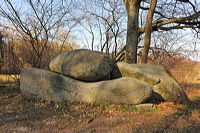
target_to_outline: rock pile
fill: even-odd
[[[188,101],[187,97],[178,84],[167,72],[163,67],[159,66],[151,65],[153,66],[122,63],[114,64],[110,57],[104,53],[100,52],[83,49],[79,49],[65,53],[57,54],[52,60],[49,65],[50,71],[33,68],[27,68],[22,70],[20,76],[20,87],[23,93],[31,97],[42,98],[46,100],[55,101],[81,102],[94,103],[119,104],[139,104],[144,103],[148,101],[170,101],[182,103],[187,103]]]

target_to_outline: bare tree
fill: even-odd
[[[3,52],[3,43],[4,45],[3,39],[3,35],[1,31],[0,34],[0,73],[2,73],[3,59],[4,58],[3,55],[4,55]]]
[[[82,6],[78,9],[80,9],[84,17],[79,22],[82,27],[87,31],[91,37],[87,37],[88,33],[86,36],[90,43],[87,44],[91,45],[91,50],[98,49],[99,51],[103,51],[107,53],[112,53],[114,59],[116,56],[117,52],[119,48],[122,44],[124,38],[125,24],[125,10],[122,5],[122,1],[112,0],[105,0],[101,1],[95,0],[96,1],[85,0],[82,4]]]
[[[150,37],[152,32],[155,31],[169,31],[175,29],[180,29],[189,28],[199,32],[199,26],[200,22],[199,18],[200,14],[200,11],[197,11],[199,3],[200,2],[198,2],[194,0],[194,4],[191,2],[181,0],[177,1],[171,0],[160,1],[156,2],[155,0],[124,0],[124,2],[127,12],[128,16],[127,29],[126,53],[125,61],[129,63],[137,63],[137,50],[138,40],[140,36],[144,33],[145,39],[145,43],[142,56],[142,63],[146,63],[147,59],[148,51],[150,47]],[[149,12],[147,16],[146,21],[143,26],[139,28],[138,26],[139,12],[143,11],[141,10]],[[146,3],[142,5],[141,7],[141,3]]]
[[[17,4],[9,0],[4,0],[1,5],[0,8],[0,15],[11,22],[15,28],[16,31],[21,34],[21,38],[24,42],[30,54],[31,62],[32,67],[40,68],[43,60],[44,51],[48,51],[52,43],[49,43],[54,41],[59,30],[61,26],[65,28],[67,24],[65,25],[64,26],[63,20],[67,21],[66,17],[70,20],[69,16],[69,12],[73,10],[71,2],[61,0],[55,1],[57,0],[39,0],[41,1],[28,0],[22,1]],[[21,5],[18,4],[21,3]]]
[[[152,25],[153,17],[157,2],[157,0],[152,0],[150,6],[147,17],[146,18],[145,32],[144,43],[144,48],[142,52],[142,56],[141,61],[143,63],[147,63],[147,59],[150,46],[151,39]]]

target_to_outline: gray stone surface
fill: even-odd
[[[177,103],[183,103],[185,104],[189,102],[188,98],[184,91],[181,88],[177,82],[167,70],[165,70],[165,68],[159,65],[145,64],[129,64],[121,62],[119,62],[118,65],[120,71],[122,75],[122,77],[130,77],[135,78],[139,80],[144,81],[153,86],[153,90],[154,92],[151,98],[152,99],[159,100],[163,100],[162,98],[167,101]]]
[[[20,82],[20,87],[23,93],[31,97],[42,98],[46,100],[55,101],[60,101],[77,102],[96,103],[119,104],[140,104],[145,102],[150,97],[152,93],[152,89],[150,85],[144,82],[128,77],[119,78],[114,80],[103,81],[90,83],[86,82],[82,82],[60,74],[44,70],[33,68],[22,69],[20,76],[21,77]]]
[[[146,109],[147,108],[151,108],[155,107],[154,104],[150,103],[146,103],[142,104],[136,105],[136,108],[142,108]]]
[[[49,65],[50,70],[54,72],[57,72],[82,81],[98,81],[106,79],[109,77],[113,69],[114,63],[108,55],[102,52],[94,51],[83,49],[77,49],[79,50],[75,50],[68,52],[59,54],[53,58]]]

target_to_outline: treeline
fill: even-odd
[[[75,49],[80,46],[88,49],[102,51],[112,56],[113,60],[118,61],[123,61],[130,63],[145,63],[149,62],[157,64],[165,64],[170,63],[176,55],[193,55],[199,52],[196,46],[199,41],[199,35],[200,13],[199,8],[200,2],[197,0],[191,2],[166,0],[167,1],[147,0],[92,0],[76,1],[54,0],[20,0],[16,2],[9,0],[2,0],[0,3],[0,74],[18,74],[24,68],[31,67],[44,69],[48,69],[48,62],[50,61],[50,57],[54,54]],[[185,29],[191,29],[188,35],[185,31]]]
[[[25,41],[17,38],[17,33],[13,32],[14,33],[10,32],[6,34],[0,33],[1,37],[0,50],[0,73],[3,74],[19,74],[20,72],[23,68],[32,67],[44,69],[48,69],[48,65],[52,55],[54,55],[58,53],[72,50],[78,48],[78,45],[74,42],[70,42],[70,44],[67,43],[61,44],[58,42],[42,40],[34,40],[33,45],[34,43],[34,48],[32,45],[29,41]]]

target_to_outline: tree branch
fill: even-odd
[[[200,14],[200,11],[195,14],[185,17],[178,18],[174,18],[167,20],[155,21],[152,23],[152,27],[153,31],[158,31],[159,29],[163,30],[175,28],[176,29],[191,28],[197,28],[199,27],[195,25],[198,25],[200,23],[199,21],[193,22],[188,22],[186,21],[193,20],[199,18]],[[171,24],[174,23],[178,23],[179,25],[168,27],[170,28],[165,27],[161,27],[164,25]],[[139,29],[140,34],[144,33],[145,31],[145,27],[143,27]],[[181,26],[181,24],[183,24],[186,26]]]
[[[170,18],[165,16],[161,13],[157,11],[155,11],[153,12],[159,15],[164,18],[170,19]],[[149,8],[144,7],[140,6],[141,9],[145,10],[149,10]]]
[[[157,27],[162,27],[160,26],[172,23],[179,23],[184,22],[190,20],[197,19],[200,15],[200,11],[198,12],[197,13],[190,16],[178,18],[169,19],[169,20],[157,21],[153,22],[154,25],[155,23]]]
[[[155,31],[161,30],[166,31],[173,30],[174,29],[178,29],[191,28],[197,28],[199,27],[195,27],[191,25],[179,26],[181,25],[174,25],[176,26],[167,27],[163,27],[152,29]]]

